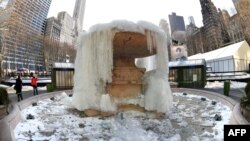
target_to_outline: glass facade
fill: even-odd
[[[43,38],[45,30],[45,27],[47,16],[51,2],[51,0],[10,0],[7,6],[11,9],[11,13],[10,17],[7,22],[8,22],[8,32],[2,35],[3,41],[3,48],[4,60],[2,65],[2,69],[6,72],[16,71],[19,68],[26,68],[32,71],[43,71],[44,62],[43,49]]]

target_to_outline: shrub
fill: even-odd
[[[245,89],[245,94],[247,94],[243,97],[242,97],[240,102],[241,110],[242,115],[246,118],[246,120],[250,121],[250,109],[249,111],[250,103],[250,81],[249,81],[246,86]]]
[[[6,107],[6,111],[8,114],[8,108],[10,101],[9,99],[7,90],[5,88],[1,88],[0,86],[0,105],[5,105]]]
[[[54,90],[54,85],[52,84],[48,84],[46,85],[47,89],[47,92],[53,92]]]
[[[230,88],[230,81],[226,80],[224,83],[224,95],[229,96]]]
[[[246,96],[249,101],[250,101],[250,81],[249,81],[246,86],[245,89]]]
[[[241,103],[241,107],[247,107],[245,106],[250,104],[250,81],[249,81],[246,86],[245,89],[245,94],[247,95],[241,98],[241,102],[239,103]]]
[[[7,91],[5,88],[0,88],[0,105],[8,105],[10,102]]]

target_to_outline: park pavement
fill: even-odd
[[[240,102],[241,98],[245,95],[244,88],[231,88],[230,90],[229,97],[238,102]],[[204,90],[214,92],[219,94],[224,95],[224,89],[222,88],[204,88],[200,90]]]
[[[12,92],[9,92],[9,98],[12,104],[18,102],[18,99],[16,94],[13,90]],[[22,92],[23,100],[28,98],[34,96],[33,94],[33,90],[27,90],[29,91],[24,91]],[[47,91],[45,90],[38,90],[38,95],[41,94],[47,93]]]

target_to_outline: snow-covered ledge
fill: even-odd
[[[229,97],[216,93],[207,91],[199,90],[195,89],[181,88],[173,88],[171,89],[173,93],[176,92],[183,92],[193,94],[195,95],[204,96],[212,100],[220,101],[222,103],[226,105],[232,110],[232,114],[230,120],[230,124],[249,124],[249,123],[242,115],[240,111],[240,104],[234,100]]]
[[[9,115],[4,118],[0,120],[0,140],[3,141],[12,141],[16,140],[13,131],[19,122],[20,122],[21,118],[21,111],[27,107],[31,105],[33,104],[31,103],[37,102],[37,101],[49,98],[56,96],[60,94],[62,94],[62,92],[64,92],[69,95],[72,94],[72,90],[69,90],[65,91],[60,91],[49,93],[43,94],[28,98],[20,102],[13,105],[12,104],[12,109]]]

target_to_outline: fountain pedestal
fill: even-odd
[[[114,59],[114,66],[113,70],[112,83],[109,83],[107,86],[108,93],[113,97],[119,99],[120,99],[139,96],[141,94],[142,86],[142,81],[141,79],[145,71],[145,69],[141,69],[137,68],[136,67],[134,64],[134,59],[128,58],[120,58],[118,59]]]
[[[107,90],[110,95],[115,98],[120,99],[129,98],[139,96],[142,92],[142,77],[145,73],[146,69],[137,68],[135,65],[135,58],[144,57],[151,55],[147,48],[147,43],[146,36],[142,34],[138,33],[130,32],[119,32],[114,36],[113,45],[113,50],[114,48],[113,55],[113,68],[112,83],[107,84]]]

